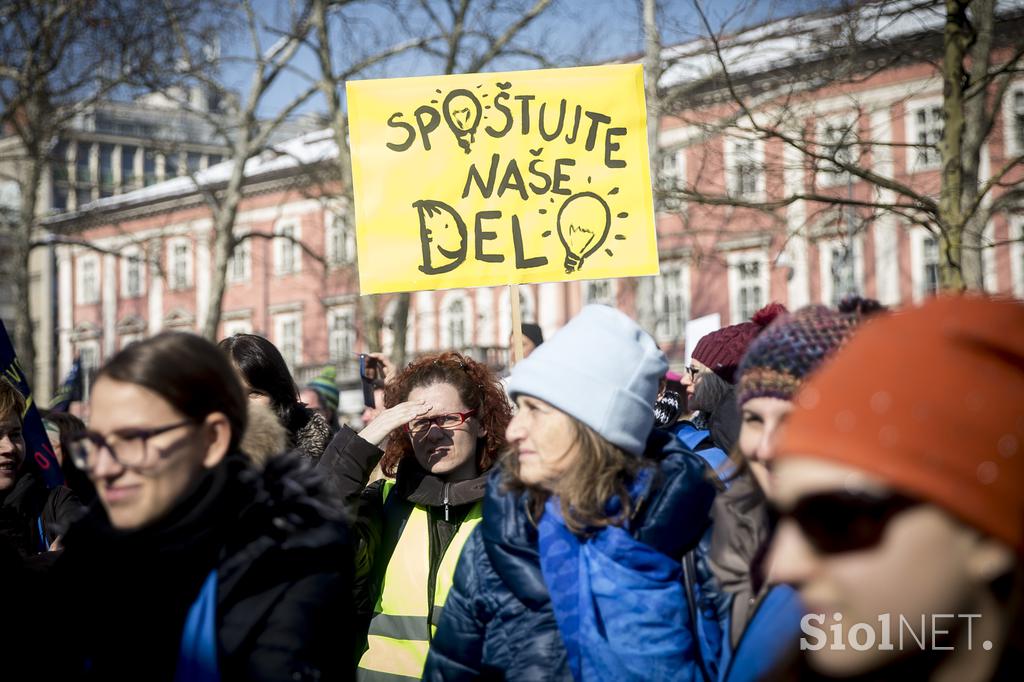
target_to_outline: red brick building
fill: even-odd
[[[685,321],[716,312],[725,324],[741,321],[770,300],[781,301],[792,309],[814,302],[833,303],[854,292],[894,305],[916,301],[937,289],[939,244],[932,234],[892,213],[868,213],[805,199],[784,202],[771,210],[701,203],[696,196],[732,197],[740,205],[805,194],[837,194],[869,203],[888,200],[875,185],[808,159],[776,139],[761,139],[735,124],[736,108],[719,86],[694,90],[688,107],[661,118],[658,141],[663,155],[661,183],[684,189],[683,198],[665,197],[657,218],[661,274],[655,278],[522,285],[523,319],[538,322],[550,335],[589,301],[610,303],[646,322],[676,364],[681,364]],[[267,335],[282,351],[301,381],[327,363],[337,364],[343,385],[355,382],[354,353],[366,350],[354,263],[355,237],[326,186],[308,172],[333,159],[336,150],[327,131],[293,139],[282,150],[247,164],[247,185],[236,223],[236,234],[251,234],[230,261],[220,336],[248,330]],[[64,373],[77,353],[93,368],[130,341],[166,328],[199,329],[206,317],[211,280],[212,215],[186,177],[99,201],[91,210],[54,223],[103,251],[68,244],[58,248],[59,372]],[[805,90],[787,101],[787,125],[827,141],[838,131],[873,143],[844,145],[862,166],[932,196],[940,190],[934,143],[941,132],[942,82],[924,57],[886,67],[864,64],[869,75]],[[497,364],[504,362],[511,322],[507,287],[412,293],[406,350],[414,354],[454,346]],[[1024,214],[1009,210],[995,213],[985,232],[985,289],[1024,297]],[[1011,83],[982,156],[983,179],[1024,150],[1024,81]],[[665,77],[685,86],[687,70],[708,56],[697,51],[668,71]],[[380,300],[384,351],[390,351],[393,300]],[[227,175],[226,163],[203,171],[197,179],[213,188]],[[779,69],[779,60],[766,59],[744,78],[755,80]],[[1019,167],[992,196],[1019,187],[1023,176]],[[358,391],[343,396],[344,408],[358,411]],[[778,106],[769,101],[755,116],[778,116]],[[781,70],[811,68],[795,62]],[[788,50],[801,50],[800,42],[790,40]]]

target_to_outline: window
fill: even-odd
[[[676,340],[683,336],[688,315],[687,304],[687,288],[686,284],[688,276],[687,266],[679,261],[674,263],[662,263],[660,275],[654,280],[655,310],[656,317],[655,328],[655,337],[660,340]]]
[[[55,185],[53,189],[52,208],[57,211],[63,211],[67,210],[68,202],[68,188],[65,186]]]
[[[114,185],[113,162],[114,145],[107,143],[101,143],[99,146],[99,168],[101,189],[111,189]]]
[[[1004,134],[1008,152],[1017,154],[1024,153],[1024,84],[1018,83],[1005,94],[1003,104],[1003,114],[1005,130]]]
[[[463,350],[469,345],[469,338],[467,320],[467,306],[463,295],[450,295],[443,305],[442,314],[442,349]]]
[[[63,140],[59,140],[54,146],[50,154],[53,182],[68,182],[68,162],[67,158],[68,148],[68,143]]]
[[[935,294],[941,286],[940,261],[940,242],[939,237],[923,227],[917,226],[908,228],[908,232],[910,251],[910,276],[913,300],[918,301]]]
[[[164,156],[164,178],[169,179],[177,177],[179,173],[179,157],[177,153],[169,153]]]
[[[822,124],[819,130],[819,142],[820,154],[828,158],[819,162],[818,183],[824,186],[846,185],[852,176],[842,167],[852,165],[856,161],[855,144],[857,136],[856,129],[856,119],[844,121],[829,121]]]
[[[330,360],[335,366],[339,375],[344,376],[350,374],[354,357],[356,335],[353,317],[353,310],[349,307],[336,307],[328,310],[327,324],[328,328],[328,349]]]
[[[137,147],[126,145],[121,148],[121,179],[122,185],[129,185],[135,182],[136,178],[134,165]]]
[[[662,208],[670,210],[679,208],[682,202],[677,192],[685,188],[686,172],[686,149],[681,148],[664,152],[661,161],[661,167],[659,171],[659,180],[660,188],[664,194],[661,200]]]
[[[143,183],[147,186],[154,184],[156,181],[156,153],[152,150],[144,150],[143,157]]]
[[[767,257],[763,252],[754,253],[742,252],[729,255],[729,280],[732,324],[748,321],[768,300],[769,275]]]
[[[327,212],[324,217],[327,222],[326,238],[327,242],[326,247],[328,262],[333,265],[348,263],[352,262],[355,258],[356,253],[355,234],[350,221],[347,216],[342,213]]]
[[[608,305],[614,307],[616,304],[615,280],[592,280],[583,283],[583,298],[585,304],[594,303]]]
[[[738,295],[739,311],[740,318],[744,320],[750,319],[762,307],[764,300],[764,293],[760,284],[760,263],[753,261],[741,263],[738,267],[739,289]]]
[[[275,228],[275,234],[279,236],[274,240],[275,264],[275,273],[279,275],[291,274],[298,271],[301,259],[301,251],[298,242],[299,236],[298,227],[293,223],[281,224]]]
[[[228,261],[227,274],[228,281],[234,283],[244,282],[249,280],[251,275],[251,239],[245,238],[236,244],[234,249]],[[244,238],[244,234],[239,236]]]
[[[78,280],[77,284],[78,300],[79,305],[91,305],[99,302],[99,259],[94,253],[80,257],[78,261]]]
[[[819,256],[821,291],[821,300],[824,304],[834,306],[845,298],[860,293],[863,279],[863,263],[862,240],[858,237],[825,240],[819,243]]]
[[[91,180],[90,163],[90,154],[91,144],[84,142],[79,142],[76,147],[76,182],[81,183],[89,183]]]
[[[89,396],[93,379],[100,365],[99,346],[98,341],[83,341],[76,344],[78,354],[80,361],[80,370],[82,379],[83,399]]]
[[[850,249],[847,245],[830,246],[830,260],[829,274],[831,285],[831,295],[829,305],[836,306],[843,298],[856,293],[856,288],[852,254]]]
[[[1018,216],[1011,219],[1010,230],[1012,241],[1010,246],[1012,290],[1014,295],[1019,298],[1024,298],[1024,218]]]
[[[660,177],[666,188],[679,188],[684,186],[686,162],[685,149],[679,148],[680,149],[669,150],[664,152],[661,160],[661,166]]]
[[[212,166],[221,163],[222,159],[223,159],[222,155],[218,154],[210,154],[208,157],[208,166]]]
[[[728,188],[729,193],[737,197],[753,197],[763,192],[763,146],[761,141],[753,139],[747,139],[727,138],[726,143],[726,168]]]
[[[80,187],[75,190],[76,208],[80,208],[91,202],[93,200],[91,188],[85,187]]]
[[[274,342],[290,369],[294,372],[295,368],[301,363],[301,320],[298,313],[287,313],[274,316]]]
[[[135,298],[141,296],[143,292],[144,262],[140,250],[136,247],[129,247],[121,252],[121,286],[122,298]]]
[[[192,175],[196,173],[200,170],[201,162],[201,154],[198,152],[187,152],[186,157],[186,170],[189,175]]]
[[[174,290],[188,289],[191,285],[192,277],[191,245],[188,239],[180,238],[169,241],[168,247],[168,271],[170,288]]]
[[[939,259],[939,243],[937,238],[933,236],[926,236],[923,241],[923,247],[922,251],[923,261],[922,265],[923,271],[924,293],[933,295],[938,292],[940,284]]]
[[[912,168],[916,170],[938,167],[941,160],[937,145],[942,137],[944,126],[944,118],[941,103],[917,106],[911,109],[908,141],[915,146],[908,153]]]

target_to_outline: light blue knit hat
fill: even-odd
[[[509,382],[509,393],[514,398],[521,393],[544,401],[584,423],[610,442],[634,455],[641,456],[654,423],[653,407],[660,381],[668,367],[665,357],[652,338],[631,319],[620,311],[604,305],[588,305],[552,338],[536,348],[528,357],[514,367]]]

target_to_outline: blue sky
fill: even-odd
[[[523,42],[545,53],[552,62],[561,65],[601,62],[638,53],[644,48],[640,17],[640,0],[554,0],[553,5],[532,24],[522,37]],[[402,29],[386,18],[386,12],[372,2],[354,4],[349,10],[345,26],[335,26],[332,34],[337,40],[339,58],[355,59],[359,50],[370,53],[376,46],[388,44],[402,34]],[[704,0],[705,9],[714,24],[732,30],[758,23],[768,18],[827,4],[831,0]],[[281,78],[259,107],[261,117],[272,117],[309,83],[303,73],[316,74],[317,66],[312,52],[303,49],[294,59],[294,71]],[[693,39],[701,28],[691,0],[662,0],[658,9],[665,44]],[[422,54],[409,54],[367,71],[363,77],[393,77],[434,74],[443,71],[440,62]],[[252,67],[240,61],[225,66],[225,78],[229,84],[244,94],[248,88]],[[266,21],[280,20],[290,3],[259,0],[258,8]],[[489,70],[511,70],[537,67],[531,60],[511,58],[495,63]],[[226,40],[223,46],[224,56],[251,49],[244,34],[238,41]],[[318,95],[300,109],[299,113],[323,112],[323,101]],[[271,35],[264,38],[264,49],[273,42]],[[443,3],[432,2],[442,12]],[[413,17],[412,21],[419,23],[426,19]],[[345,49],[354,44],[356,49]]]

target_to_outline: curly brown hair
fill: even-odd
[[[512,416],[512,407],[496,375],[485,365],[454,351],[423,356],[408,365],[385,387],[384,406],[389,408],[406,401],[414,388],[444,383],[453,386],[466,407],[477,410],[476,417],[486,432],[482,446],[478,445],[477,454],[478,469],[482,472],[491,468],[506,443],[505,433]],[[413,453],[411,441],[401,429],[396,429],[389,436],[381,464],[382,471],[388,476],[395,477],[400,461]]]

